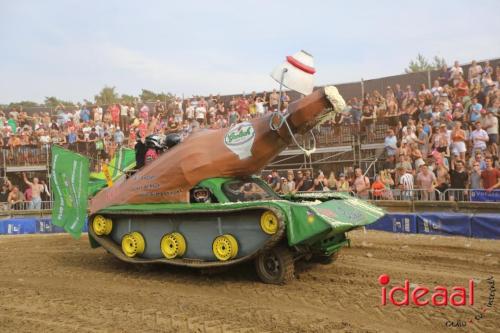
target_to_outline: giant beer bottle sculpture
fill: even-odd
[[[326,87],[317,90],[311,94],[289,105],[285,124],[279,113],[272,113],[260,118],[238,124],[232,128],[213,130],[207,129],[194,132],[185,141],[169,150],[152,163],[136,173],[130,178],[100,192],[91,200],[90,207],[91,214],[111,205],[150,203],[189,202],[189,190],[202,180],[213,177],[238,177],[247,176],[257,173],[292,142],[294,133],[306,133],[333,111],[341,112],[344,102],[335,87]],[[311,68],[302,64],[290,56],[283,72],[295,70],[306,75],[312,75]],[[289,86],[300,87],[294,89],[306,93],[312,92],[312,81],[307,83],[308,88],[304,90],[302,84],[308,80],[290,81]],[[297,75],[289,76],[295,80]]]

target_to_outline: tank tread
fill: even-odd
[[[89,226],[89,235],[105,249],[110,253],[119,259],[125,262],[139,264],[167,264],[179,266],[198,268],[208,268],[228,266],[243,262],[254,258],[262,252],[270,249],[277,245],[282,240],[286,230],[283,213],[278,209],[271,206],[263,205],[259,205],[251,207],[225,210],[219,212],[235,212],[253,209],[262,209],[271,210],[277,215],[279,224],[277,232],[269,238],[261,248],[246,256],[226,261],[206,261],[201,259],[191,258],[180,258],[168,259],[164,258],[156,259],[152,259],[137,257],[127,257],[122,251],[120,246],[111,239],[106,237],[100,237],[96,235],[92,227]],[[113,212],[113,215],[122,215],[137,214],[137,212],[125,211]],[[140,215],[151,215],[153,214],[144,213]],[[212,213],[215,211],[211,210],[206,212]],[[204,211],[196,211],[196,213],[201,213]],[[155,214],[161,214],[161,212],[155,212]],[[89,216],[89,222],[93,218]]]

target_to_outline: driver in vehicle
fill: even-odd
[[[193,201],[196,203],[211,203],[210,192],[207,190],[209,189],[201,188],[196,188],[198,189],[194,189],[192,193]]]

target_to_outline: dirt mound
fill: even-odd
[[[76,241],[65,235],[0,236],[0,332],[263,332],[430,332],[454,330],[445,326],[448,320],[466,322],[467,328],[458,330],[472,332],[495,332],[500,319],[497,299],[494,308],[483,311],[488,300],[489,291],[486,278],[492,276],[500,280],[500,242],[452,237],[441,237],[356,231],[351,233],[352,246],[343,250],[337,261],[329,265],[306,263],[297,266],[297,279],[286,286],[266,285],[259,282],[251,264],[240,265],[220,274],[203,274],[199,271],[165,266],[138,267],[120,262],[101,249],[90,250],[86,237]],[[399,308],[392,305],[381,306],[381,292],[377,278],[382,273],[388,274],[393,284],[401,284],[406,277],[413,284],[425,285],[429,287],[463,285],[472,277],[476,281],[474,306],[456,307],[411,306]],[[483,318],[476,319],[480,312]]]

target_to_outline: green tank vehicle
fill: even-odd
[[[348,242],[346,231],[374,222],[385,213],[380,209],[346,194],[332,192],[304,193],[281,197],[272,191],[267,184],[255,176],[279,154],[293,143],[297,144],[296,134],[305,134],[317,125],[344,109],[345,103],[335,87],[317,88],[309,95],[289,104],[285,113],[274,112],[221,129],[202,129],[195,131],[184,140],[162,140],[158,135],[145,140],[146,148],[161,150],[156,159],[140,161],[146,164],[129,177],[114,171],[129,169],[127,153],[121,150],[100,177],[89,179],[89,160],[83,156],[56,147],[52,149],[52,171],[51,183],[54,190],[53,223],[64,227],[75,239],[80,236],[87,215],[89,235],[92,246],[101,246],[119,259],[136,264],[158,263],[201,268],[212,268],[229,266],[253,259],[258,275],[265,283],[283,284],[293,277],[294,261],[304,258],[317,257],[329,260]]]
[[[205,179],[190,190],[190,203],[158,203],[117,205],[102,209],[89,217],[89,236],[93,247],[102,246],[121,260],[134,263],[160,263],[200,268],[209,268],[233,265],[253,259],[258,277],[265,283],[282,284],[294,277],[294,262],[299,259],[315,257],[325,260],[335,258],[339,250],[349,242],[346,232],[374,222],[385,214],[382,209],[346,194],[331,192],[311,192],[279,197],[264,181],[256,177],[235,178],[231,177]]]

